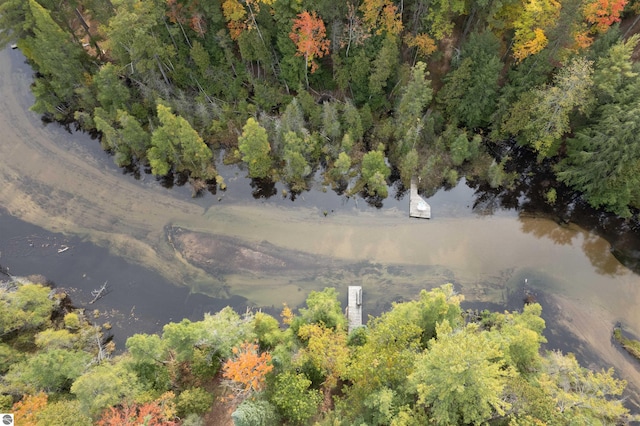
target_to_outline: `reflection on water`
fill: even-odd
[[[304,300],[309,291],[329,285],[339,288],[344,296],[347,284],[363,285],[366,306],[383,309],[393,301],[415,297],[422,288],[453,282],[469,301],[504,304],[523,297],[525,279],[527,290],[545,295],[545,312],[555,312],[549,330],[569,329],[596,357],[614,366],[633,383],[640,384],[640,372],[609,344],[610,329],[618,320],[640,335],[640,278],[612,255],[612,250],[633,259],[639,248],[636,231],[603,216],[584,214],[596,223],[580,220],[585,208],[558,190],[557,206],[543,206],[543,186],[523,178],[512,191],[496,191],[463,181],[455,188],[438,192],[428,200],[432,208],[432,221],[409,219],[407,197],[388,197],[378,209],[359,197],[347,198],[317,186],[293,199],[282,195],[282,185],[254,186],[237,167],[219,165],[228,189],[193,199],[188,185],[168,190],[143,173],[139,180],[118,170],[96,141],[76,134],[70,135],[56,125],[43,126],[37,116],[28,112],[30,73],[17,51],[3,51],[0,58],[0,205],[15,217],[81,243],[96,243],[102,252],[70,252],[83,262],[63,263],[57,254],[48,258],[53,267],[44,271],[36,266],[47,257],[27,255],[35,272],[51,275],[61,285],[81,286],[80,272],[97,277],[91,285],[108,280],[122,286],[124,297],[133,289],[142,295],[134,313],[146,303],[149,319],[164,320],[159,312],[174,312],[167,305],[205,296],[188,295],[188,288],[211,295],[234,295],[233,302],[279,307],[284,300],[295,306]],[[276,276],[260,270],[210,269],[188,261],[198,257],[198,250],[176,249],[167,242],[167,226],[218,236],[225,241],[239,241],[237,250],[229,247],[225,254],[266,242],[271,254],[300,253],[326,262],[312,270],[280,270]],[[23,260],[8,252],[6,224],[0,237],[5,252],[0,258],[17,265]],[[114,298],[114,303],[122,303],[120,315],[131,315],[129,301]],[[199,307],[216,307],[220,301],[205,297]],[[556,221],[531,215],[541,211]],[[0,224],[10,219],[0,215]]]
[[[186,317],[196,320],[201,319],[206,312],[215,312],[228,305],[243,311],[247,305],[247,300],[238,296],[226,299],[217,299],[198,294],[190,293],[188,288],[175,286],[163,277],[146,268],[109,254],[107,250],[72,236],[48,232],[41,228],[28,224],[8,215],[0,210],[0,267],[8,267],[11,274],[16,276],[39,275],[64,288],[69,293],[74,304],[87,309],[89,313],[95,309],[100,310],[100,317],[90,317],[98,323],[110,322],[117,347],[123,348],[127,336],[137,332],[153,333],[161,331],[161,326],[170,321],[176,321]],[[87,304],[92,298],[91,291],[100,287],[104,282],[108,282],[110,293],[92,305]],[[59,252],[61,247],[68,247],[65,251]]]

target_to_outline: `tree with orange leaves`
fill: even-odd
[[[606,32],[611,25],[620,21],[620,15],[627,4],[628,0],[594,0],[587,3],[584,8],[584,12],[585,19],[588,23],[593,24],[595,28],[595,32],[602,33]]]
[[[318,66],[314,59],[316,57],[320,58],[329,53],[329,49],[330,41],[326,39],[326,31],[324,23],[321,18],[317,16],[315,12],[310,13],[305,11],[297,15],[298,19],[294,20],[292,31],[289,35],[290,39],[295,43],[297,50],[296,56],[303,56],[305,59],[305,78],[306,76],[306,69],[311,68],[311,73],[314,73]]]
[[[269,364],[271,360],[271,355],[267,352],[260,353],[256,344],[245,342],[239,347],[232,348],[233,357],[227,360],[223,366],[223,376],[228,382],[229,386],[235,395],[243,399],[252,393],[261,391],[264,387],[266,374],[272,370],[273,366]]]
[[[12,409],[15,419],[16,424],[27,426],[35,426],[37,423],[37,415],[47,406],[48,398],[47,393],[41,392],[35,395],[25,395],[22,400],[14,404]]]

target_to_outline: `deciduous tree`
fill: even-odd
[[[377,195],[384,198],[388,195],[387,183],[386,180],[389,176],[391,171],[385,162],[385,157],[382,151],[377,150],[375,151],[371,151],[365,154],[362,160],[361,175],[364,183],[366,184],[369,195]]]
[[[140,392],[141,388],[139,381],[135,374],[127,370],[126,366],[122,363],[110,364],[105,363],[95,367],[78,378],[71,387],[71,392],[76,396],[80,403],[82,410],[92,416],[97,416],[106,409],[126,401],[133,401]]]
[[[293,372],[286,372],[277,376],[274,385],[274,392],[271,400],[278,409],[283,417],[289,420],[295,425],[304,425],[315,414],[318,406],[322,399],[319,391],[314,389],[310,389],[311,381],[302,374],[297,374]]]
[[[28,426],[36,426],[38,423],[38,417],[42,411],[46,408],[48,401],[48,396],[45,392],[40,392],[33,395],[24,395],[22,399],[14,404],[12,410],[16,424]]]
[[[408,378],[415,388],[418,399],[417,405],[428,407],[433,423],[440,425],[465,424],[480,424],[489,420],[495,411],[498,415],[504,415],[510,404],[503,399],[503,392],[507,379],[514,374],[511,369],[505,366],[502,353],[496,343],[491,341],[474,325],[469,325],[461,330],[453,331],[446,320],[437,328],[437,337],[430,342],[429,349],[416,361],[416,371]]]
[[[620,22],[620,16],[626,5],[629,0],[590,0],[584,6],[584,12],[585,20],[594,26],[596,31],[600,33],[606,32],[610,26],[617,22]]]
[[[223,368],[223,376],[228,382],[228,384],[235,396],[244,399],[253,394],[263,390],[266,382],[266,376],[274,367],[270,364],[271,358],[270,352],[260,352],[258,347],[255,343],[244,342],[241,346],[232,348],[233,356],[224,363]]]
[[[243,128],[242,134],[238,139],[239,149],[243,156],[242,159],[249,167],[249,177],[254,178],[265,178],[269,175],[271,167],[271,159],[269,154],[271,150],[266,130],[253,118],[249,118]]]
[[[527,0],[519,17],[514,20],[515,36],[512,50],[513,54],[517,61],[521,61],[528,56],[538,53],[547,45],[548,41],[544,31],[554,25],[558,18],[560,12],[561,4],[555,0]]]
[[[291,33],[289,35],[290,39],[295,43],[297,51],[296,55],[304,57],[306,68],[310,68],[311,74],[317,70],[318,66],[314,59],[320,58],[329,53],[330,41],[326,39],[326,31],[324,23],[321,18],[317,16],[315,12],[310,12],[305,11],[297,15],[299,17],[294,21]],[[309,84],[307,79],[307,88]]]
[[[374,32],[379,35],[384,34],[394,36],[399,35],[403,28],[402,18],[396,5],[390,0],[364,0],[360,6],[360,10],[363,14],[364,22],[370,32]]]

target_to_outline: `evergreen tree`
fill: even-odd
[[[20,40],[19,44],[26,57],[31,61],[42,77],[37,79],[33,91],[37,99],[31,110],[40,113],[48,113],[57,118],[66,118],[73,113],[69,108],[75,106],[76,88],[82,85],[86,62],[86,55],[82,48],[72,40],[70,34],[66,33],[52,18],[50,12],[34,0],[29,0],[28,4],[32,18],[32,29],[33,35]]]
[[[504,125],[504,129],[510,133],[518,136],[519,143],[530,146],[538,152],[539,160],[555,155],[559,146],[562,136],[570,130],[569,119],[574,110],[585,110],[588,106],[591,99],[592,73],[592,63],[582,58],[576,58],[567,66],[561,69],[555,77],[552,85],[536,89],[532,92],[525,93],[513,106],[509,116]]]
[[[215,173],[211,164],[212,153],[198,134],[184,118],[174,115],[169,107],[158,103],[157,108],[158,115],[161,125],[154,130],[151,139],[151,146],[147,153],[153,174],[163,176],[169,173],[173,166],[177,172],[189,172],[192,177],[207,179],[214,178]]]
[[[567,140],[567,157],[557,166],[557,176],[559,180],[584,193],[586,199],[594,208],[603,208],[624,217],[631,216],[630,207],[640,207],[640,177],[637,171],[640,164],[640,119],[638,115],[640,111],[640,84],[637,78],[638,73],[632,66],[631,55],[639,37],[634,37],[625,42],[621,42],[611,48],[609,54],[598,61],[594,77],[596,98],[600,104],[590,118],[590,124],[578,131],[574,137]]]
[[[496,107],[498,91],[498,80],[502,65],[498,56],[499,48],[499,41],[491,32],[473,33],[468,41],[463,47],[461,54],[461,61],[456,69],[448,74],[445,79],[445,84],[438,94],[438,101],[443,104],[448,119],[453,123],[458,123],[469,128],[484,127],[488,125]]]

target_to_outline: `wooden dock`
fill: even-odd
[[[347,310],[348,328],[348,332],[351,333],[354,329],[362,326],[362,286],[348,286],[348,303]]]
[[[411,182],[410,195],[410,209],[409,216],[414,218],[418,218],[431,219],[431,208],[429,204],[418,194],[416,182],[413,178]]]

